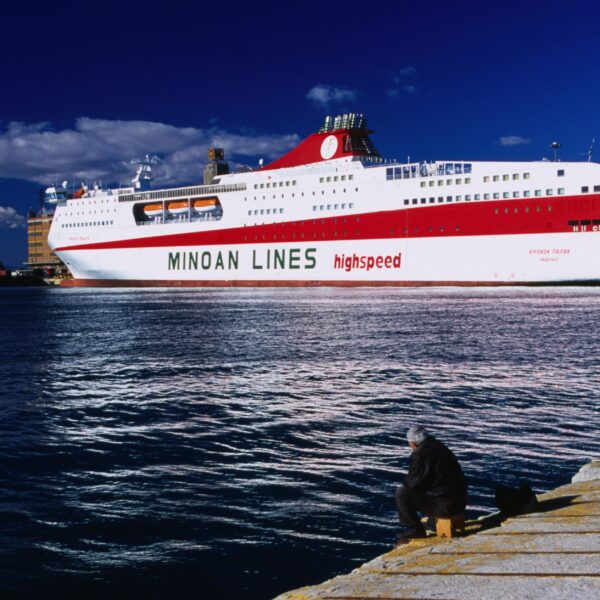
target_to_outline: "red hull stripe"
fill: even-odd
[[[266,288],[277,287],[293,288],[298,287],[432,287],[439,286],[472,287],[477,286],[481,287],[552,286],[600,286],[600,280],[545,282],[453,281],[366,281],[357,280],[353,281],[337,280],[328,281],[318,280],[112,280],[74,279],[62,281],[61,286],[68,287],[188,287],[222,288],[241,287],[262,287]]]
[[[556,233],[574,231],[574,222],[585,221],[585,231],[600,231],[600,194],[583,196],[567,196],[506,200],[461,202],[454,204],[427,205],[399,210],[376,212],[225,229],[213,231],[181,233],[58,247],[57,251],[170,247],[177,246],[198,246],[329,241],[505,235]]]

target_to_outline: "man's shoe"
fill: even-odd
[[[427,537],[425,530],[423,529],[410,528],[398,533],[396,537],[396,545],[404,544],[408,543],[411,539],[421,539]]]

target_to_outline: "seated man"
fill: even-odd
[[[425,530],[417,512],[421,512],[430,517],[449,517],[465,511],[467,492],[466,479],[459,463],[452,451],[432,436],[422,426],[411,426],[407,433],[408,443],[412,450],[409,469],[404,485],[397,488],[395,498],[400,523],[410,529],[400,535],[400,540],[414,538],[425,537]]]

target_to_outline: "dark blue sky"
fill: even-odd
[[[129,3],[18,3],[3,9],[3,32],[0,38],[0,260],[15,267],[26,258],[25,231],[18,216],[37,204],[39,187],[61,176],[76,182],[85,176],[116,180],[125,177],[124,161],[147,150],[165,157],[162,180],[166,185],[200,179],[207,144],[215,140],[224,145],[231,160],[254,165],[259,157],[273,158],[319,126],[324,115],[349,110],[366,113],[378,148],[386,157],[422,159],[534,160],[548,154],[548,143],[557,138],[563,145],[562,159],[581,160],[593,137],[600,138],[599,8],[595,2],[443,2],[283,2],[205,3],[172,0],[168,2]]]

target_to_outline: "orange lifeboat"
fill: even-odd
[[[218,204],[218,200],[215,198],[208,198],[206,199],[200,199],[193,201],[193,207],[196,212],[200,213],[204,213],[208,212],[213,211],[217,208]]]
[[[183,214],[188,212],[188,201],[176,201],[174,202],[170,202],[167,207],[169,213],[175,215]]]
[[[162,215],[163,211],[163,208],[161,204],[149,204],[144,206],[144,212],[147,217],[155,218]]]

